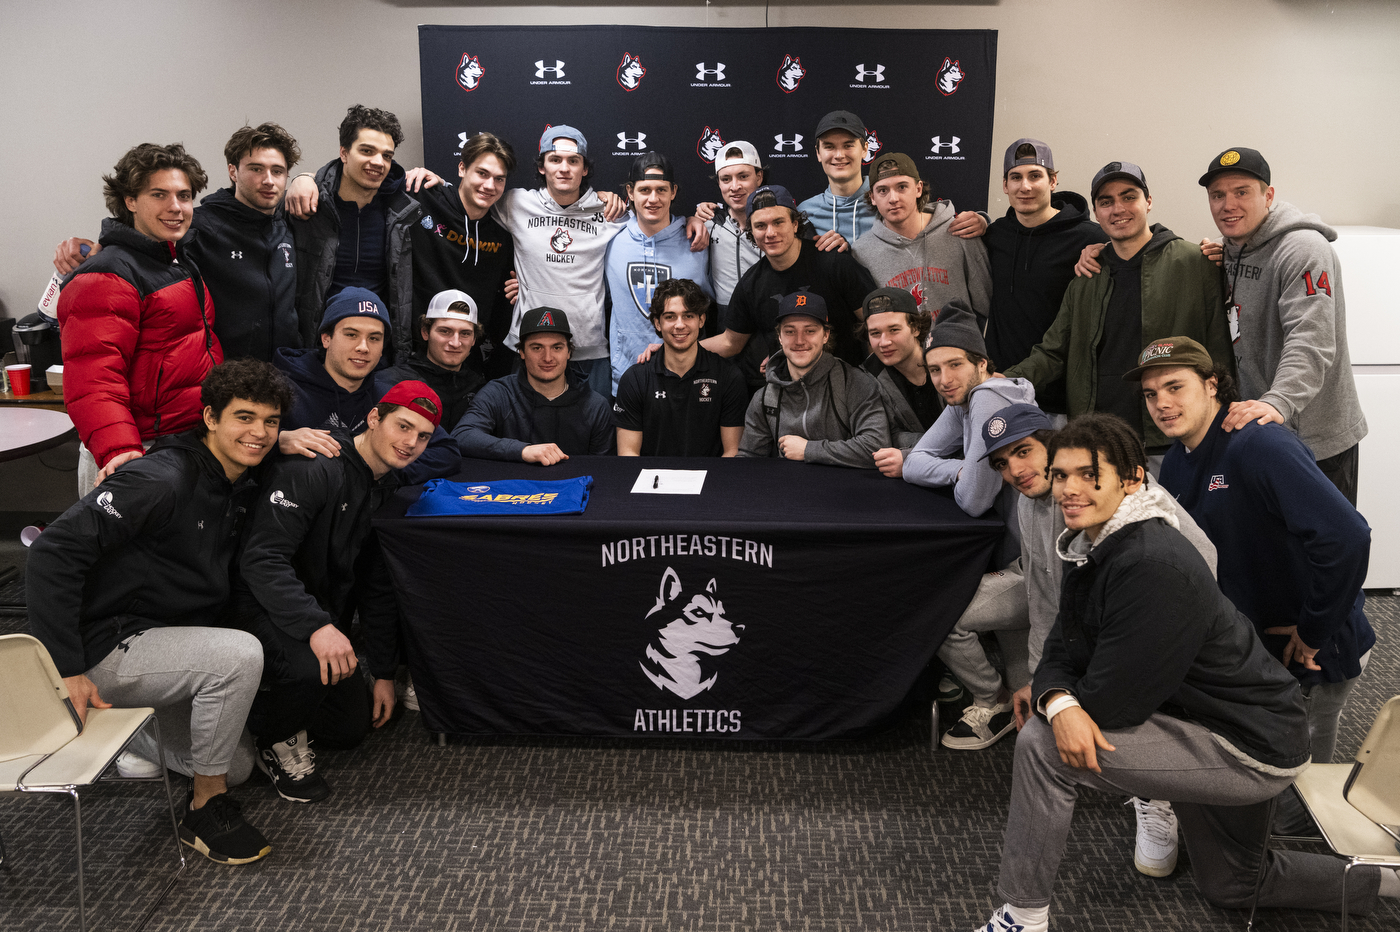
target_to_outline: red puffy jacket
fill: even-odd
[[[178,244],[156,241],[115,220],[103,221],[100,242],[104,249],[83,263],[63,285],[58,305],[64,364],[65,404],[81,439],[100,467],[119,453],[142,450],[142,441],[192,428],[201,418],[200,387],[207,372],[224,358],[213,329],[214,307],[195,266],[186,258],[185,249],[196,232],[191,229]]]

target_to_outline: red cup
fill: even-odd
[[[19,396],[26,396],[30,394],[30,364],[18,364],[5,367],[7,376],[9,380],[12,394]]]

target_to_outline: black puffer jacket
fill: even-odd
[[[258,489],[250,471],[231,484],[217,459],[192,431],[162,438],[145,455],[125,464],[45,529],[29,550],[26,583],[31,631],[46,646],[62,676],[80,675],[97,664],[124,638],[151,627],[212,624],[229,600],[231,572],[244,520]]]

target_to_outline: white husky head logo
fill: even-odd
[[[484,68],[480,63],[478,57],[464,52],[458,67],[456,78],[458,84],[465,91],[470,92],[478,87],[484,74]]]
[[[777,83],[786,94],[794,92],[807,72],[805,68],[801,65],[800,58],[786,54],[777,74]]]
[[[625,52],[616,72],[617,83],[625,90],[630,91],[636,89],[640,84],[642,78],[646,72],[638,57]]]
[[[702,160],[708,163],[713,163],[724,144],[718,129],[712,129],[706,124],[697,143],[697,153]]]
[[[872,161],[883,146],[875,130],[867,129],[866,139],[867,147],[867,152],[862,162],[867,164]]]
[[[709,688],[717,681],[718,672],[713,672],[706,677],[701,655],[719,656],[725,653],[740,640],[738,634],[745,626],[732,624],[724,617],[724,608],[716,593],[716,581],[712,578],[704,591],[684,592],[676,570],[668,567],[663,575],[657,599],[647,618],[664,611],[671,611],[674,615],[651,639],[640,665],[644,673],[658,688],[668,690],[686,700]]]
[[[944,61],[937,74],[936,83],[939,90],[945,97],[954,93],[965,76],[960,66],[960,61],[955,61],[945,57]]]
[[[564,253],[573,240],[572,236],[560,226],[550,238],[550,247],[557,253]]]

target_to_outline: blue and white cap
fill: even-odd
[[[1053,429],[1050,418],[1035,404],[1017,403],[1000,409],[982,425],[982,437],[987,451],[980,459],[985,460],[995,451],[1031,435],[1040,430]]]

